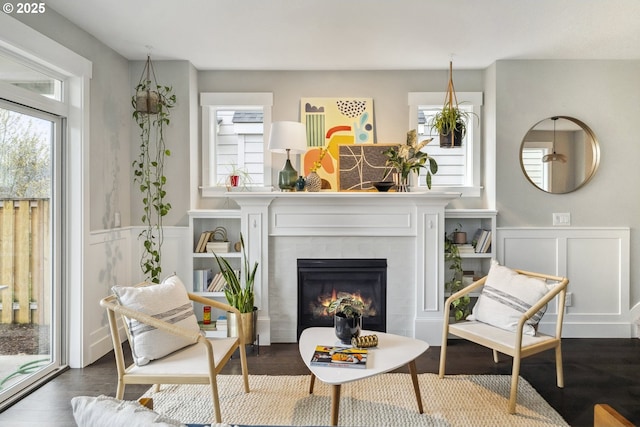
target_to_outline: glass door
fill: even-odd
[[[0,100],[0,407],[61,366],[61,313],[59,280],[60,226],[60,154],[62,121],[59,117]]]

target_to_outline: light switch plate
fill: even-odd
[[[553,213],[553,225],[556,226],[570,226],[571,221],[570,218],[570,213]]]

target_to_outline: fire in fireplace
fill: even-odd
[[[382,332],[386,332],[386,275],[387,263],[386,259],[297,259],[298,275],[298,313],[297,336],[299,337],[304,329],[314,326],[333,326],[333,317],[325,312],[330,302],[338,297],[345,295],[350,295],[359,299],[364,303],[363,328]]]

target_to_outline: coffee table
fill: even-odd
[[[370,349],[366,369],[314,366],[310,364],[316,345],[340,345],[332,327],[313,327],[303,330],[299,340],[299,349],[302,359],[311,372],[311,379],[309,393],[312,394],[316,377],[320,380],[332,386],[331,391],[331,425],[336,427],[338,420],[340,393],[342,384],[363,379],[394,370],[404,365],[408,365],[417,401],[419,413],[423,413],[423,408],[416,370],[415,359],[427,350],[429,346],[427,342],[416,339],[392,334],[365,330],[361,331],[361,335],[369,335],[374,334],[378,336],[378,346]]]

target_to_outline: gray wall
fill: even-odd
[[[583,227],[596,226],[631,226],[631,307],[640,301],[640,264],[632,262],[639,250],[640,240],[635,232],[640,226],[640,193],[637,186],[640,181],[640,170],[637,166],[637,160],[640,156],[637,125],[640,114],[640,61],[498,61],[496,66],[497,132],[496,140],[497,160],[497,194],[498,226],[551,226],[553,212],[571,212],[571,226]],[[523,137],[531,126],[541,120],[555,115],[572,116],[585,122],[594,132],[600,143],[601,159],[599,168],[592,180],[578,191],[567,194],[548,194],[533,187],[521,173],[519,161],[519,148]]]
[[[131,122],[130,101],[131,92],[129,80],[129,61],[48,7],[47,14],[33,15],[22,14],[13,16],[38,31],[93,62],[93,75],[90,86],[90,139],[89,143],[90,161],[89,167],[91,177],[89,185],[90,199],[88,206],[90,213],[90,230],[104,229],[113,227],[114,213],[120,211],[122,226],[130,225],[130,169],[131,159],[129,150]]]

